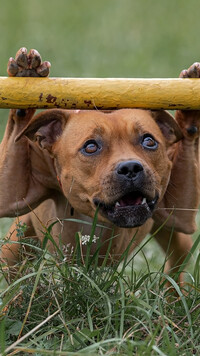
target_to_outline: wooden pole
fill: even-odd
[[[200,79],[127,79],[101,78],[32,78],[0,77],[0,108],[50,108],[79,109],[108,109],[131,108],[171,109],[200,109]]]

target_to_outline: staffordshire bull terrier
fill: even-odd
[[[36,115],[33,109],[26,110],[11,110],[6,129],[0,148],[0,216],[20,216],[19,220],[28,226],[24,237],[35,236],[43,241],[45,228],[57,220],[53,226],[52,233],[55,243],[59,245],[60,238],[63,245],[75,245],[75,233],[80,230],[82,234],[90,234],[91,225],[80,223],[82,221],[91,222],[98,209],[98,223],[105,227],[96,229],[95,234],[101,236],[102,245],[100,255],[105,255],[111,235],[112,239],[110,254],[111,260],[118,260],[133,239],[129,252],[131,253],[147,234],[158,229],[155,238],[168,256],[167,271],[176,271],[192,246],[191,234],[196,230],[195,218],[199,203],[200,192],[199,185],[199,165],[198,152],[200,111],[177,111],[174,119],[169,113],[163,110],[122,109],[111,112],[52,109],[43,111]],[[11,57],[8,63],[8,75],[13,76],[47,76],[50,66],[49,62],[42,62],[38,51],[32,50],[27,54],[26,48],[18,50],[15,60]],[[10,229],[10,239],[2,248],[1,257],[9,266],[13,266],[19,259],[19,250],[18,237],[15,221]],[[181,77],[200,77],[200,65],[196,63],[187,70],[181,72]],[[49,240],[48,247],[52,253],[55,249],[55,245]],[[79,223],[70,219],[73,211],[73,218],[81,221]],[[94,253],[96,247],[93,243],[91,252]]]

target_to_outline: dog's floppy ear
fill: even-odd
[[[69,115],[65,110],[54,109],[50,109],[35,115],[27,125],[16,138],[15,141],[17,141],[23,136],[27,137],[33,141],[37,141],[41,148],[48,149],[46,150],[51,151],[52,146],[61,135],[63,131]]]
[[[158,125],[164,136],[165,137],[168,144],[172,144],[182,139],[183,136],[182,135],[180,128],[178,124],[172,115],[168,112],[164,110],[151,110],[151,113],[154,119]]]

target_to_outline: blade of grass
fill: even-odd
[[[6,347],[5,353],[7,353],[11,350],[15,348],[18,344],[25,340],[27,337],[31,335],[39,329],[40,329],[40,327],[46,323],[61,311],[59,310],[58,310],[55,312],[51,315],[50,315],[44,320],[31,330],[15,342],[7,348]]]
[[[91,251],[91,247],[93,242],[93,238],[95,233],[97,223],[98,215],[98,210],[99,210],[97,206],[93,220],[90,236],[90,239],[87,245],[86,253],[85,264],[86,270],[90,269],[89,268],[89,262]]]
[[[1,315],[0,318],[0,350],[2,355],[4,354],[5,348],[5,320]]]
[[[42,273],[43,267],[46,261],[44,259],[40,265],[38,272],[36,276],[35,282],[33,288],[30,299],[27,310],[25,317],[23,321],[22,325],[18,338],[20,338],[26,322],[30,311],[33,299],[36,291],[37,285],[38,285],[41,273]]]
[[[45,227],[45,231],[41,231],[44,235],[43,244],[42,242],[42,247],[45,251],[44,250],[44,254],[46,253],[47,245],[48,241],[50,241],[55,248],[58,253],[58,254],[62,259],[64,258],[64,254],[63,253],[59,247],[56,243],[51,233],[53,227],[57,222],[58,224],[58,221],[54,221],[49,227]]]
[[[192,255],[193,255],[197,248],[200,243],[200,236],[199,234],[196,240],[195,240],[191,249],[182,263],[177,273],[178,274],[179,274],[184,271],[185,266],[187,265]]]
[[[92,226],[93,222],[84,221],[84,220],[69,218],[64,219],[60,220],[63,221],[75,222],[79,224],[82,223],[80,224],[88,225]],[[97,224],[96,223],[96,227],[106,229],[111,230],[113,229],[105,225]]]
[[[191,335],[192,339],[194,335],[194,333],[193,332],[191,316],[189,310],[185,297],[181,290],[179,286],[175,281],[175,280],[168,275],[164,274],[163,273],[163,277],[168,280],[173,287],[175,291],[176,291],[180,298],[184,307],[187,317],[190,329]]]
[[[122,279],[119,279],[119,283],[121,291],[121,299],[120,297],[121,302],[121,306],[120,321],[120,329],[119,334],[120,338],[123,338],[124,330],[125,313],[125,295],[124,286],[121,280]]]

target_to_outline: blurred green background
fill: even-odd
[[[0,75],[5,77],[8,58],[14,56],[19,47],[35,48],[42,54],[43,60],[48,60],[52,63],[51,76],[100,77],[177,77],[180,71],[194,62],[200,60],[200,43],[199,39],[200,29],[200,0],[194,0],[56,0],[0,0],[0,34],[1,38],[0,55]],[[8,114],[7,110],[0,109],[0,136],[2,137]]]
[[[48,60],[52,63],[51,76],[100,77],[177,77],[180,71],[194,62],[200,60],[200,50],[199,33],[200,29],[199,14],[200,1],[195,0],[81,0],[0,0],[0,32],[1,36],[0,59],[0,75],[5,76],[8,57],[13,56],[20,47],[35,48],[41,53],[44,60]],[[7,115],[4,110],[0,110],[1,119],[0,135]]]

